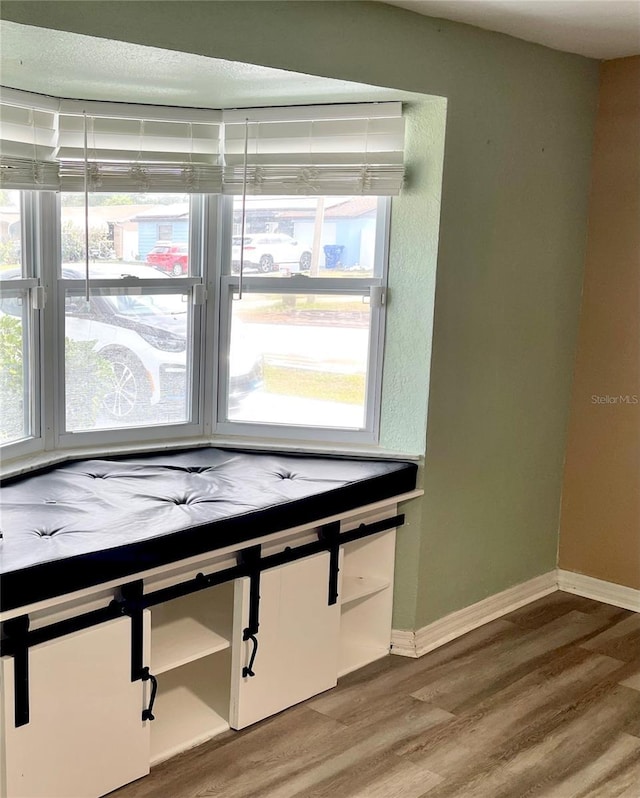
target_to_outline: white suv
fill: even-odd
[[[295,239],[285,234],[275,234],[262,233],[245,235],[243,247],[244,268],[257,270],[262,273],[268,273],[277,271],[284,266],[289,272],[309,271],[311,265],[311,251],[298,243]],[[238,273],[240,266],[240,252],[241,236],[234,236],[232,242],[232,273]]]

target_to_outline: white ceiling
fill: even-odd
[[[561,50],[603,60],[640,54],[640,0],[382,0],[387,3],[429,16],[462,22]]]

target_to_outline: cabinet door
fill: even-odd
[[[12,657],[2,657],[4,736],[4,788],[6,798],[96,798],[149,772],[149,723],[143,723],[141,717],[146,692],[141,681],[131,682],[131,635],[129,618],[121,618],[33,647],[29,653],[30,723],[16,729],[14,723],[14,662]],[[145,613],[145,640],[149,640],[149,616]]]
[[[328,606],[329,554],[323,553],[266,571],[261,574],[259,644],[254,666],[255,677],[242,677],[242,667],[248,664],[254,644],[242,640],[242,632],[248,622],[249,598],[249,579],[241,579],[236,581],[236,592],[232,657],[232,685],[230,726],[236,729],[242,728],[336,685],[340,613],[339,604]]]

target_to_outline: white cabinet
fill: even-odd
[[[149,723],[141,722],[149,683],[131,682],[131,627],[129,618],[121,618],[32,647],[29,652],[30,723],[16,728],[14,722],[14,661],[12,657],[2,657],[2,727],[4,731],[2,773],[2,798],[97,798],[149,772]],[[145,625],[148,633],[148,614],[145,614]]]
[[[237,582],[236,615],[234,621],[232,667],[233,677],[231,715],[231,727],[240,729],[336,685],[340,611],[339,604],[328,606],[329,554],[322,553],[265,571],[261,574],[260,591],[260,622],[257,654],[254,667],[255,677],[242,677],[242,668],[248,664],[253,648],[253,641],[242,641],[242,631],[247,626],[249,611],[249,579],[242,579]]]
[[[244,639],[243,632],[249,624],[251,582],[247,576],[159,604],[144,612],[143,663],[159,683],[151,722],[142,722],[142,710],[148,706],[152,681],[131,681],[132,620],[125,616],[29,649],[30,723],[15,729],[13,658],[2,657],[1,724],[5,739],[0,745],[0,798],[97,798],[147,773],[151,765],[209,739],[229,728],[240,729],[335,686],[338,677],[388,654],[390,644],[395,538],[393,529],[343,544],[340,548],[337,603],[329,604],[330,554],[322,552],[262,571],[260,575],[258,646],[252,676],[242,675],[253,653],[253,641]],[[362,514],[342,524],[341,533],[393,516],[397,508],[388,506],[376,514]],[[305,543],[316,540],[316,530],[306,531]]]

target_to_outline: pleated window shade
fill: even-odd
[[[28,189],[55,190],[59,188],[58,171],[55,155],[57,144],[57,100],[8,89],[0,88],[0,187],[10,189]]]
[[[75,101],[62,101],[60,108],[57,157],[60,163],[60,185],[64,191],[82,190],[84,178],[84,113],[86,113],[89,169],[89,190],[107,192],[133,191],[140,192],[219,193],[222,188],[222,173],[220,139],[221,112],[212,110],[163,108],[102,103],[83,103]]]
[[[310,194],[325,195],[351,195],[355,194],[394,195],[400,192],[404,179],[404,124],[401,102],[367,104],[251,109],[224,112],[224,193],[239,194],[242,188],[245,125],[248,118],[248,161],[247,192],[251,194],[278,195]]]
[[[404,179],[404,124],[401,102],[274,108],[223,111],[53,99],[4,89],[0,95],[1,186],[11,188],[82,191],[84,187],[84,129],[86,113],[89,192],[242,193],[245,120],[249,121],[247,188],[249,194],[282,195],[394,195],[400,192]]]

